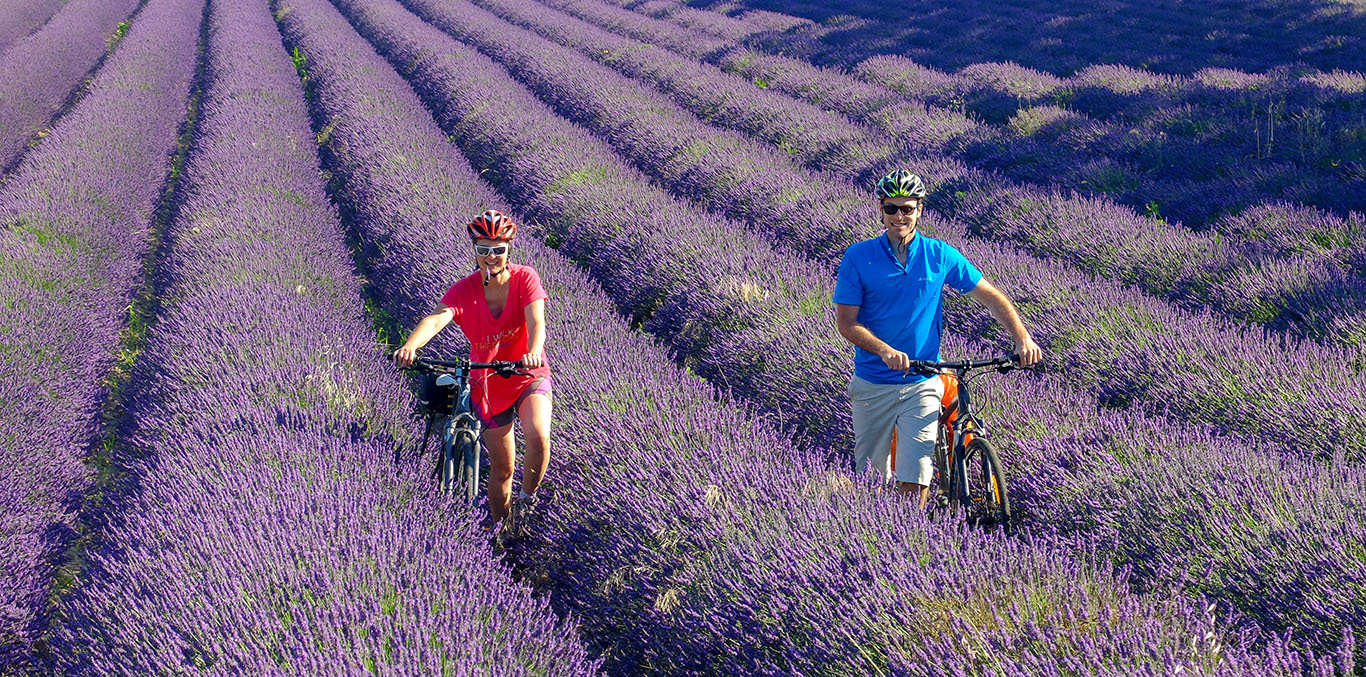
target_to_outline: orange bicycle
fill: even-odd
[[[936,376],[944,381],[945,386],[934,456],[935,477],[932,491],[933,505],[956,512],[962,510],[969,524],[1010,528],[1011,510],[1006,477],[999,456],[987,440],[987,430],[984,424],[972,411],[969,383],[973,372],[989,369],[1004,373],[1018,367],[1018,354],[988,360],[941,362],[911,360],[911,369]],[[895,469],[897,439],[893,434],[891,461]]]

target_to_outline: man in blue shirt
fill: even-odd
[[[839,333],[856,346],[855,369],[849,386],[855,437],[854,471],[861,472],[870,465],[885,476],[891,476],[889,457],[893,430],[898,431],[897,489],[904,493],[917,490],[922,510],[927,500],[944,381],[908,370],[910,360],[940,361],[939,349],[943,323],[942,292],[946,285],[979,301],[1010,334],[1024,367],[1040,361],[1042,349],[1033,341],[1010,300],[987,280],[959,251],[944,242],[917,233],[916,227],[927,191],[921,178],[901,168],[882,178],[875,189],[886,234],[850,246],[842,257],[833,299]]]

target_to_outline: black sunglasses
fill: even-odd
[[[920,203],[915,203],[917,204],[899,206],[891,204],[884,204],[882,207],[882,213],[889,215],[893,215],[899,212],[904,215],[908,215],[914,212],[920,208]]]

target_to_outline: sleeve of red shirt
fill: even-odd
[[[457,292],[458,283],[449,288],[442,297],[440,302],[444,305],[452,308],[453,315],[453,319],[459,320],[462,310],[462,304]]]
[[[524,308],[537,300],[546,300],[548,296],[543,287],[538,274],[533,268],[528,266],[524,268],[526,274],[523,278],[523,290]]]

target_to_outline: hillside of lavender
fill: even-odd
[[[1352,0],[899,2],[847,0],[0,0],[0,675],[1257,675],[1366,677],[1366,61],[1366,9]],[[922,173],[931,189],[920,231],[956,247],[1013,300],[1046,356],[1041,366],[977,380],[972,398],[1004,463],[1016,516],[1012,529],[973,527],[941,511],[927,515],[872,476],[851,473],[850,345],[835,329],[831,296],[842,251],[881,232],[873,183],[898,166]],[[494,538],[481,522],[487,501],[470,505],[438,492],[422,450],[423,422],[411,380],[387,356],[473,262],[463,224],[492,207],[521,223],[511,260],[537,268],[545,286],[556,405],[549,473],[517,539]],[[946,291],[944,359],[995,357],[1014,345],[979,303]],[[452,327],[423,353],[456,359],[469,347]]]

